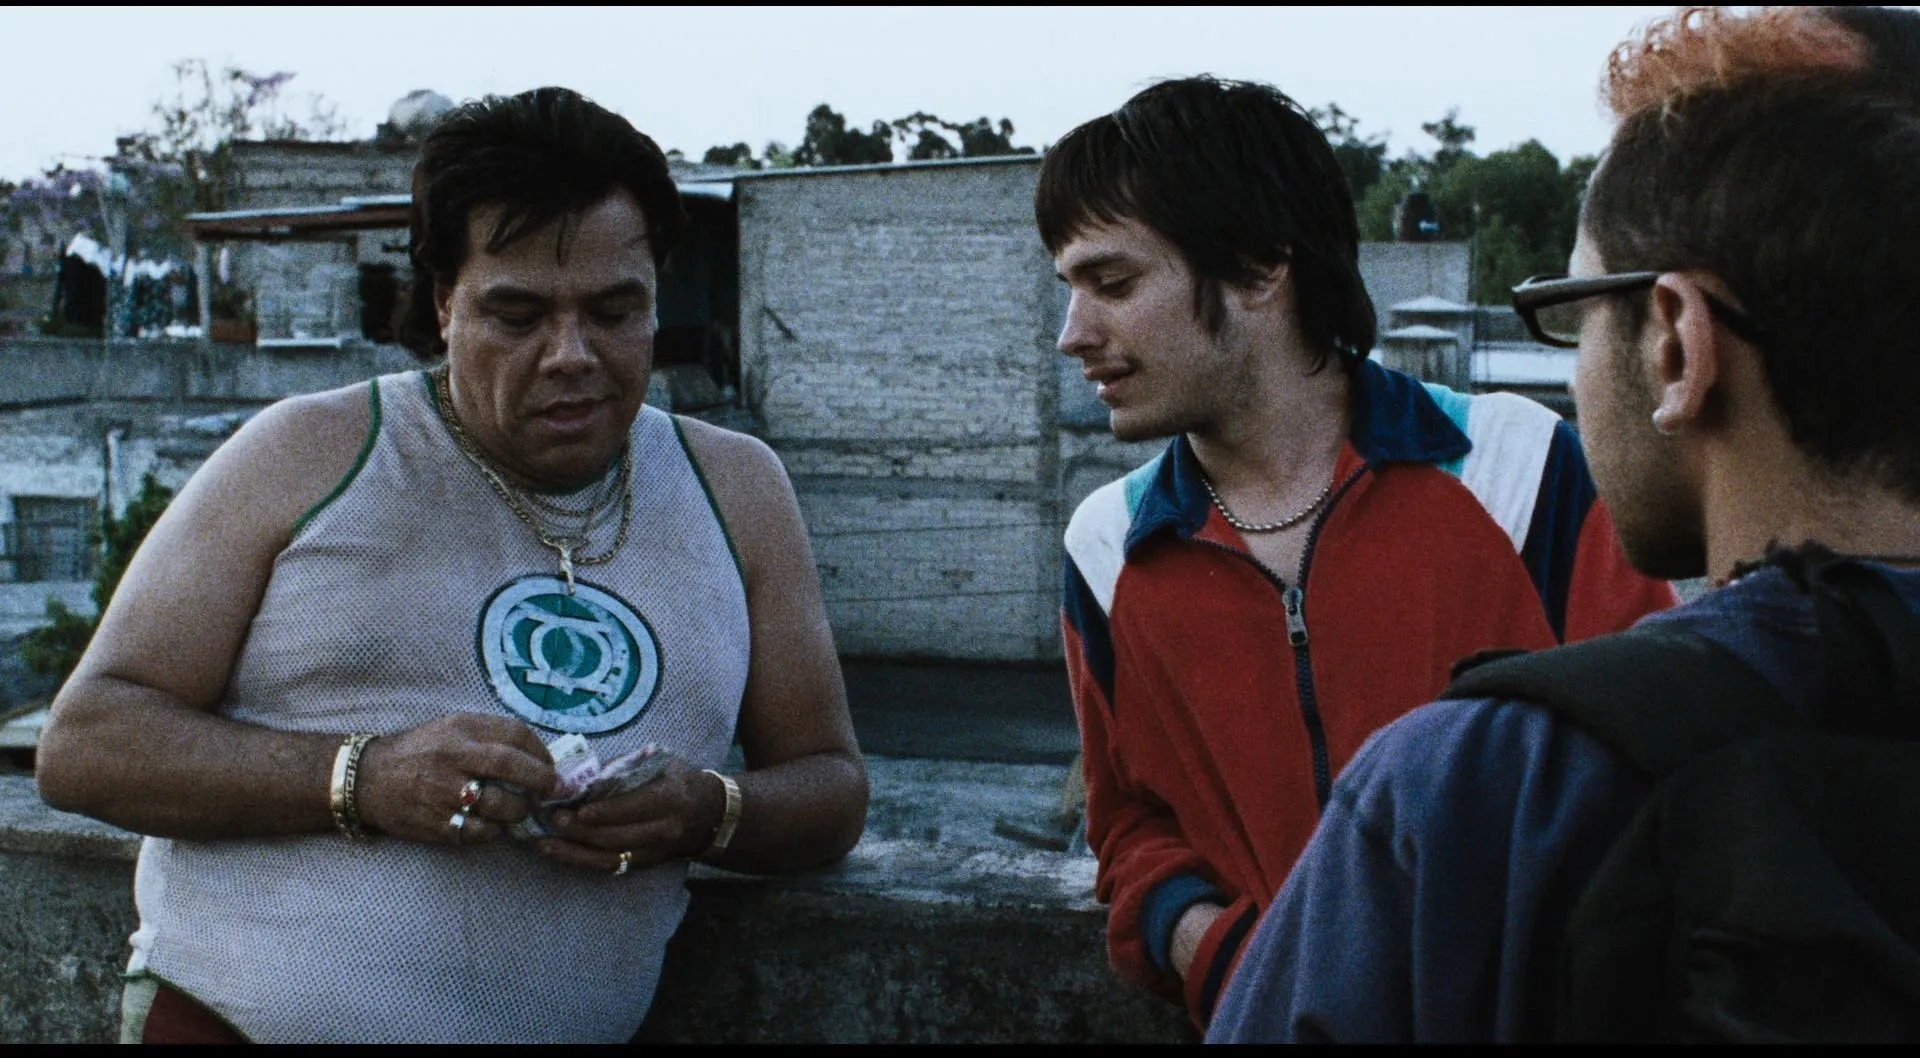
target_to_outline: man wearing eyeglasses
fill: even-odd
[[[1472,396],[1421,383],[1369,361],[1376,319],[1358,270],[1357,224],[1346,184],[1321,131],[1295,102],[1269,86],[1196,77],[1157,85],[1073,131],[1047,153],[1036,195],[1037,226],[1071,295],[1059,346],[1098,387],[1120,439],[1173,438],[1160,457],[1087,498],[1066,530],[1064,626],[1087,784],[1087,836],[1101,864],[1095,893],[1109,904],[1108,952],[1121,975],[1184,1004],[1203,1025],[1249,931],[1306,844],[1335,778],[1372,732],[1440,691],[1456,658],[1493,647],[1539,648],[1615,630],[1673,601],[1668,585],[1632,572],[1618,548],[1571,429],[1548,409],[1512,394]]]
[[[1919,198],[1920,100],[1909,83],[1920,51],[1920,14],[1870,9],[1781,9],[1744,14],[1692,9],[1655,25],[1614,53],[1605,90],[1619,126],[1588,191],[1569,276],[1533,279],[1515,289],[1515,306],[1538,339],[1580,351],[1573,392],[1595,480],[1633,565],[1656,577],[1708,576],[1718,588],[1691,605],[1648,618],[1628,635],[1498,666],[1509,671],[1632,643],[1687,642],[1699,650],[1687,665],[1626,671],[1651,692],[1710,672],[1741,680],[1753,703],[1816,725],[1780,744],[1800,760],[1833,698],[1821,686],[1847,670],[1819,663],[1834,629],[1803,590],[1838,553],[1856,589],[1882,591],[1874,619],[1894,628],[1920,607],[1920,356]],[[1316,834],[1252,940],[1212,1024],[1210,1040],[1365,1042],[1680,1038],[1794,1040],[1786,1025],[1820,1021],[1831,1038],[1912,1038],[1917,997],[1914,958],[1920,899],[1904,884],[1857,903],[1773,872],[1749,857],[1726,856],[1682,877],[1687,841],[1655,826],[1689,791],[1666,782],[1645,748],[1612,738],[1641,702],[1614,699],[1585,716],[1564,707],[1568,688],[1543,684],[1510,700],[1465,696],[1424,706],[1380,731],[1341,776]],[[1724,917],[1754,905],[1679,900],[1713,882],[1793,905],[1770,929],[1813,937],[1824,908],[1862,920],[1898,958],[1824,952],[1901,986],[1886,992],[1832,986],[1819,944],[1775,946],[1774,934],[1743,932]],[[1658,740],[1702,733],[1702,719],[1744,702],[1705,685],[1641,723]],[[1593,917],[1600,881],[1659,878],[1637,896],[1647,916]],[[1849,816],[1857,830],[1912,812],[1896,779]],[[1740,836],[1773,834],[1772,794],[1726,802]],[[1877,870],[1913,847],[1911,828],[1866,854]],[[1648,952],[1645,975],[1595,974],[1635,951]],[[1614,930],[1611,948],[1588,943],[1587,925]],[[1695,908],[1719,926],[1676,929]],[[1831,830],[1806,847],[1850,848]],[[1753,966],[1766,966],[1765,987],[1749,988]]]

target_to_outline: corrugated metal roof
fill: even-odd
[[[733,174],[732,180],[758,180],[774,178],[853,173],[897,171],[1013,164],[1038,164],[1044,156],[1036,153],[1020,155],[999,155],[985,157],[910,161],[834,166],[799,166],[775,169],[747,170]]]
[[[1530,342],[1485,344],[1474,352],[1473,376],[1476,381],[1494,384],[1519,385],[1568,385],[1572,380],[1578,355],[1576,350],[1562,350]]]
[[[1385,339],[1408,340],[1437,340],[1458,341],[1460,336],[1452,331],[1430,325],[1415,324],[1388,331],[1381,336]]]
[[[1427,295],[1393,305],[1389,311],[1417,313],[1453,313],[1464,314],[1472,311],[1471,306],[1466,305],[1433,295]]]
[[[696,182],[677,183],[677,188],[682,197],[697,198],[731,201],[733,197],[733,185],[730,181]]]
[[[347,196],[334,205],[237,210],[190,214],[183,223],[189,236],[198,241],[325,239],[356,231],[405,229],[409,224],[410,194]],[[683,197],[722,201],[732,200],[733,183],[719,180],[682,183],[676,185]]]

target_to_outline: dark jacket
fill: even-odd
[[[1539,953],[1556,938],[1585,883],[1647,794],[1645,781],[1594,739],[1535,705],[1481,701],[1437,701],[1384,728],[1367,743],[1337,783],[1320,828],[1252,939],[1210,1025],[1209,1041],[1453,1042],[1525,1040],[1544,1023],[1555,971]],[[1797,708],[1810,708],[1817,677],[1812,607],[1779,570],[1770,568],[1646,622],[1676,621],[1737,653]],[[1920,613],[1920,572],[1894,572],[1893,582]]]

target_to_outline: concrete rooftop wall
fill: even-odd
[[[204,345],[193,342],[29,338],[0,340],[0,412],[29,407],[119,400],[145,402],[229,401],[262,405],[292,395],[334,388],[384,373],[418,366],[409,353],[395,346],[352,343],[339,350],[266,350],[247,345]]]
[[[1061,304],[1051,264],[1033,231],[1031,214],[1037,159],[1003,164],[905,167],[789,174],[737,182],[741,250],[741,356],[746,391],[795,483],[812,535],[826,600],[842,652],[858,655],[943,657],[999,661],[1056,659],[1061,506],[1057,414],[1061,390],[1053,345]]]
[[[1052,808],[1064,768],[870,759],[874,795],[867,836],[845,861],[828,869],[777,879],[736,875],[695,865],[689,914],[674,941],[643,1040],[697,1042],[1176,1042],[1193,1038],[1182,1011],[1124,985],[1105,965],[1102,908],[1092,900],[1093,859],[1026,849],[990,834],[996,806],[1037,816]],[[0,1041],[100,1043],[116,1038],[120,981],[132,929],[131,870],[138,839],[103,824],[47,809],[25,775],[0,778],[0,962]]]

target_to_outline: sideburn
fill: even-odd
[[[1219,279],[1201,277],[1195,279],[1194,294],[1194,308],[1195,316],[1210,337],[1218,338],[1225,322],[1223,283]]]

